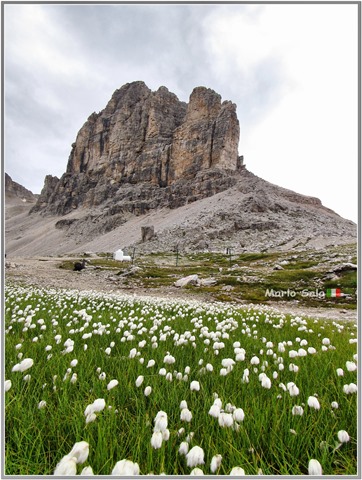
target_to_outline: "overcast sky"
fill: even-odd
[[[65,171],[71,147],[80,128],[92,112],[103,110],[115,89],[129,82],[143,80],[153,91],[163,84],[181,100],[187,101],[194,87],[202,85],[214,89],[225,100],[236,102],[240,128],[239,154],[243,154],[247,168],[257,175],[280,186],[320,198],[324,204],[346,218],[357,221],[358,169],[358,8],[356,4],[114,4],[8,4],[4,5],[5,171],[16,181],[36,193],[40,193],[46,174],[61,176]]]

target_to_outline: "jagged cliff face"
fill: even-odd
[[[238,156],[239,124],[236,114],[236,106],[230,101],[221,102],[221,97],[212,90],[202,87],[194,88],[188,104],[182,102],[164,86],[153,92],[142,82],[134,82],[116,90],[104,110],[97,114],[93,113],[80,130],[71,151],[66,172],[60,179],[47,175],[43,190],[33,211],[55,214],[65,214],[79,207],[91,207],[112,201],[112,205],[119,204],[119,209],[137,214],[161,206],[177,207],[191,201],[209,196],[230,187],[234,182],[231,173],[238,169],[240,161]]]

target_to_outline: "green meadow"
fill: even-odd
[[[318,320],[281,314],[268,307],[238,306],[234,304],[157,299],[52,289],[41,289],[8,284],[5,290],[5,450],[4,467],[6,475],[51,475],[59,468],[74,468],[78,474],[110,475],[118,462],[125,460],[141,474],[191,475],[197,473],[227,475],[237,466],[248,475],[306,475],[311,460],[316,460],[324,475],[357,475],[357,327],[354,323]],[[73,445],[83,441],[84,454],[74,454]]]

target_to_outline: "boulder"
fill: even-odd
[[[142,242],[145,242],[151,240],[155,235],[154,230],[154,226],[142,226],[141,229]]]
[[[197,274],[194,274],[187,276],[180,279],[175,282],[174,281],[174,286],[181,288],[183,288],[187,286],[188,285],[198,285],[199,279],[198,275]]]

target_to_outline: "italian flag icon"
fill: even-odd
[[[330,298],[333,297],[341,297],[342,295],[341,289],[337,288],[335,289],[327,289],[326,294],[326,296]]]

